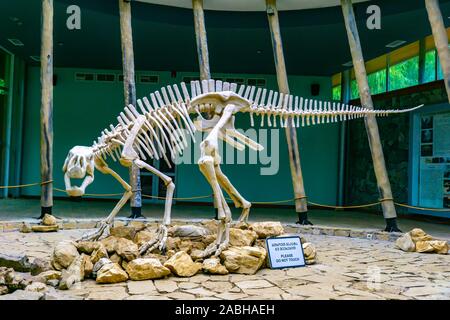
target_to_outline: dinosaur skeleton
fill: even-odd
[[[170,167],[169,156],[172,160],[185,149],[190,138],[195,142],[194,134],[196,130],[207,132],[207,136],[200,144],[201,156],[198,162],[199,168],[213,189],[214,203],[218,213],[219,225],[216,242],[207,247],[200,258],[204,258],[213,254],[218,255],[228,246],[231,212],[221,188],[227,192],[237,208],[242,208],[241,221],[247,221],[251,205],[237,190],[220,169],[221,158],[219,154],[218,142],[219,138],[241,151],[246,146],[256,151],[263,150],[262,146],[236,130],[234,126],[235,113],[249,113],[251,125],[254,126],[256,116],[260,116],[261,126],[265,125],[266,120],[268,127],[286,127],[289,123],[295,127],[349,120],[369,116],[386,116],[390,114],[408,112],[421,107],[402,110],[374,110],[333,102],[326,102],[303,98],[270,90],[241,85],[238,91],[237,84],[213,80],[191,81],[190,93],[185,83],[180,83],[181,91],[177,85],[164,87],[159,91],[150,94],[150,98],[137,99],[137,106],[129,105],[121,112],[116,126],[110,125],[90,147],[76,146],[70,150],[63,167],[66,191],[71,196],[82,196],[87,186],[94,181],[94,168],[105,174],[110,174],[123,186],[125,192],[108,217],[102,221],[98,229],[83,236],[81,240],[97,240],[103,235],[107,234],[115,216],[133,193],[132,187],[107,165],[106,161],[109,157],[129,168],[133,163],[141,169],[146,169],[162,179],[167,188],[163,221],[155,238],[140,248],[140,254],[156,249],[164,249],[171,217],[172,198],[175,187],[172,179],[145,162],[147,158],[164,159]],[[71,179],[84,179],[81,186],[71,186]],[[202,115],[203,111],[213,115],[212,119],[205,119]],[[196,115],[195,121],[190,120],[191,115]]]

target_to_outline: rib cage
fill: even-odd
[[[207,110],[212,106],[203,106],[191,105],[190,101],[199,95],[211,92],[231,91],[250,101],[250,107],[242,111],[250,114],[251,126],[254,126],[254,116],[261,116],[261,126],[264,126],[264,119],[267,114],[267,126],[272,127],[277,127],[277,116],[281,127],[286,127],[289,120],[294,127],[349,120],[369,115],[380,116],[387,116],[388,114],[408,112],[421,107],[399,110],[375,110],[334,102],[328,102],[312,99],[308,99],[252,86],[238,85],[234,83],[223,82],[219,80],[190,81],[190,93],[184,81],[180,84],[181,90],[176,84],[164,87],[146,97],[137,100],[137,106],[140,112],[132,105],[127,105],[117,118],[118,122],[116,126],[110,125],[108,129],[103,130],[101,135],[93,145],[95,156],[105,158],[109,156],[115,161],[121,157],[122,147],[130,133],[131,128],[138,119],[145,119],[143,126],[134,142],[133,147],[143,161],[148,158],[164,159],[170,167],[167,152],[173,161],[177,153],[181,154],[187,146],[187,137],[181,129],[186,129],[195,143],[194,134],[195,128],[190,118],[190,114]]]

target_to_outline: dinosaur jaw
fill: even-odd
[[[80,186],[76,186],[72,185],[71,180],[70,174],[66,172],[64,176],[65,186],[66,192],[69,196],[74,197],[79,197],[84,195],[86,187],[92,183],[94,179],[94,177],[90,175],[86,175],[82,182]]]

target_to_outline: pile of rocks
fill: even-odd
[[[430,253],[447,254],[449,250],[448,242],[444,240],[438,240],[427,234],[421,229],[415,228],[405,234],[396,240],[396,247],[402,250],[407,252]]]
[[[31,226],[27,223],[22,223],[22,225],[20,229],[20,232],[26,233],[33,232],[54,232],[58,231],[59,227],[57,223],[57,220],[53,215],[45,214],[41,221],[40,225],[35,225]]]
[[[111,228],[109,236],[97,242],[86,241],[82,242],[65,241],[58,244],[54,250],[51,263],[56,272],[60,272],[60,276],[54,279],[60,289],[67,289],[86,278],[95,278],[97,283],[115,283],[129,280],[143,280],[163,278],[172,275],[180,277],[190,277],[202,271],[211,274],[226,274],[230,273],[255,274],[259,269],[267,266],[267,252],[265,246],[265,238],[282,235],[284,231],[282,225],[278,222],[262,222],[250,224],[238,224],[230,229],[230,245],[228,249],[223,251],[220,256],[206,259],[200,259],[200,253],[216,240],[217,222],[212,220],[203,222],[199,225],[178,225],[170,228],[164,254],[157,249],[143,255],[139,256],[139,247],[155,237],[157,230],[142,223],[135,223],[131,226],[122,226]],[[307,264],[315,263],[316,249],[302,239]]]

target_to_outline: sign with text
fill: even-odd
[[[300,267],[305,266],[305,261],[302,244],[299,236],[290,236],[288,237],[278,237],[270,238],[266,239],[266,246],[268,251],[269,257],[270,267],[273,269],[287,268]]]

